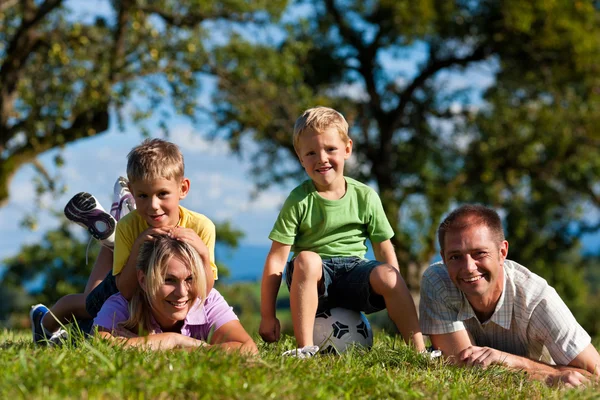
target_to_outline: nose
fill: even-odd
[[[319,161],[322,163],[326,163],[328,160],[327,152],[325,151],[321,151],[319,155]]]
[[[469,272],[472,272],[477,270],[477,266],[475,261],[470,255],[466,255],[465,260],[465,266],[464,264],[465,269]]]
[[[153,198],[152,196],[151,206],[153,210],[158,210],[160,207],[160,201],[158,197],[154,196]]]
[[[177,296],[182,298],[187,297],[189,291],[188,284],[185,280],[181,280],[176,286],[175,289],[175,293]]]

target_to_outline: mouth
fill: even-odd
[[[330,166],[326,167],[323,167],[316,169],[316,173],[317,172],[321,174],[327,173],[328,171],[332,169],[332,167]]]
[[[166,300],[171,306],[177,309],[185,309],[185,308],[189,302],[189,300],[184,301],[180,301],[174,302],[176,301],[170,301]]]
[[[465,278],[461,278],[461,280],[465,283],[469,284],[473,284],[483,279],[484,277],[484,275],[479,275],[477,276],[473,276]]]

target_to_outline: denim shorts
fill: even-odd
[[[86,298],[86,310],[92,318],[95,318],[102,307],[105,301],[114,294],[119,292],[118,291],[115,278],[111,270],[99,285],[94,288],[88,295]]]
[[[374,293],[369,281],[370,274],[374,268],[384,263],[373,260],[368,260],[357,257],[338,257],[322,260],[323,280],[324,284],[323,293],[319,293],[318,312],[335,307],[341,307],[364,312],[368,314],[382,310],[386,308],[384,298],[380,295]],[[295,258],[287,263],[286,270],[286,283],[289,290],[291,286]]]

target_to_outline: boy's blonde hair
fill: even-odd
[[[335,127],[340,135],[341,139],[347,144],[350,139],[348,133],[348,123],[342,114],[335,110],[328,107],[320,106],[308,109],[296,120],[294,127],[293,142],[295,151],[298,153],[299,149],[298,148],[301,135],[307,131],[315,132],[321,134],[330,127]]]
[[[157,236],[154,241],[145,241],[142,245],[137,260],[137,269],[143,272],[145,276],[145,290],[138,286],[129,304],[130,318],[119,325],[138,334],[155,333],[151,329],[151,314],[153,306],[157,300],[157,296],[160,286],[164,284],[168,265],[172,258],[176,258],[189,268],[192,280],[189,290],[189,297],[191,301],[196,298],[200,298],[200,304],[203,304],[207,296],[206,287],[206,278],[202,261],[196,250],[188,243],[174,239],[166,235]]]
[[[184,176],[184,160],[182,155],[178,146],[171,142],[156,138],[154,139],[146,139],[142,143],[131,150],[128,155],[127,170],[128,180],[131,182],[146,181],[158,179],[170,179],[181,180]]]

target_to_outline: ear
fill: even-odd
[[[141,270],[137,270],[137,279],[141,289],[145,292],[146,292],[145,275]]]
[[[499,249],[501,262],[504,263],[505,259],[507,258],[509,245],[508,243],[509,242],[505,240],[501,242],[500,247]]]
[[[190,181],[188,178],[184,177],[181,182],[180,187],[180,194],[179,196],[180,200],[185,198],[189,192],[190,188]]]
[[[446,261],[444,255],[443,250],[440,250],[440,255],[444,264],[446,264]]]
[[[351,156],[352,152],[353,145],[352,138],[351,140],[349,137],[348,142],[345,147],[345,152],[344,159],[347,160]]]

